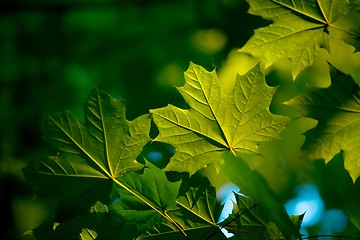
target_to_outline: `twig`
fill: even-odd
[[[310,239],[314,238],[327,237],[331,237],[340,238],[344,239],[342,238],[351,239],[357,239],[359,240],[360,238],[360,237],[346,236],[341,235],[327,234],[321,234],[313,236],[308,236],[301,238],[304,239]]]

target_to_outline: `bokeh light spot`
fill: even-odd
[[[158,151],[152,151],[146,154],[146,158],[153,163],[155,163],[161,161],[163,159],[164,155],[162,152]]]
[[[296,197],[288,201],[285,205],[285,207],[289,215],[299,215],[305,213],[302,224],[302,227],[308,227],[313,226],[319,223],[322,219],[325,208],[324,203],[319,194],[318,190],[316,186],[312,184],[305,184],[299,186],[295,189]]]

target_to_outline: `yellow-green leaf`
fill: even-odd
[[[355,24],[350,21],[342,21],[347,15],[351,9],[351,5],[349,1],[339,0],[320,0],[316,1],[310,0],[247,0],[250,6],[249,13],[260,16],[274,22],[268,26],[261,28],[255,30],[255,33],[245,45],[240,50],[265,61],[266,67],[279,60],[288,58],[292,60],[292,74],[294,79],[303,70],[307,67],[311,66],[318,51],[322,47],[328,49],[330,38],[339,38],[354,45],[358,50],[360,45],[359,41],[360,35],[357,31]]]
[[[207,165],[219,163],[222,158],[220,154],[224,151],[229,151],[258,154],[258,145],[262,142],[277,138],[279,133],[290,120],[286,117],[272,114],[268,109],[276,89],[266,85],[264,75],[258,64],[244,76],[238,76],[234,90],[231,94],[226,94],[221,90],[218,78],[215,71],[209,72],[200,66],[191,63],[185,74],[185,85],[177,88],[189,106],[188,110],[169,105],[163,108],[151,110],[155,124],[159,129],[159,134],[155,140],[173,145],[176,150],[166,170],[193,173]]]

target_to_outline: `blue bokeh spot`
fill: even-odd
[[[161,161],[163,159],[164,155],[162,152],[158,151],[152,151],[146,154],[146,158],[150,161],[154,163]]]
[[[319,233],[324,234],[335,234],[344,231],[347,225],[347,217],[341,210],[337,209],[328,209],[324,214],[323,220],[320,227],[319,232]]]
[[[299,186],[295,189],[296,197],[286,202],[285,207],[289,215],[299,215],[305,213],[302,224],[302,227],[308,227],[313,226],[317,224],[322,220],[323,214],[325,210],[325,205],[319,194],[318,189],[316,185],[310,184],[305,184]]]

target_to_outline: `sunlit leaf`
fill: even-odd
[[[258,145],[262,142],[277,138],[279,133],[289,121],[288,117],[273,115],[269,110],[269,106],[276,89],[266,86],[264,75],[258,64],[243,76],[238,76],[233,94],[227,95],[222,91],[215,71],[209,72],[197,65],[191,63],[185,74],[185,85],[177,88],[188,104],[189,109],[183,109],[170,105],[163,108],[151,110],[154,121],[160,132],[155,140],[173,145],[176,149],[175,153],[166,169],[176,171],[193,173],[207,165],[221,163],[221,152],[230,151],[258,154]]]
[[[359,41],[360,35],[357,31],[355,25],[345,21],[342,21],[350,11],[352,6],[349,1],[339,0],[320,0],[316,1],[304,0],[297,0],[293,1],[287,0],[246,0],[250,5],[249,13],[260,16],[266,19],[273,21],[273,23],[266,27],[257,29],[252,37],[243,47],[240,51],[245,52],[265,61],[266,67],[281,59],[290,58],[292,61],[292,74],[294,79],[303,70],[307,67],[311,66],[318,51],[322,47],[328,49],[329,45],[329,39],[335,38],[339,38],[354,45],[359,50],[360,45]]]

